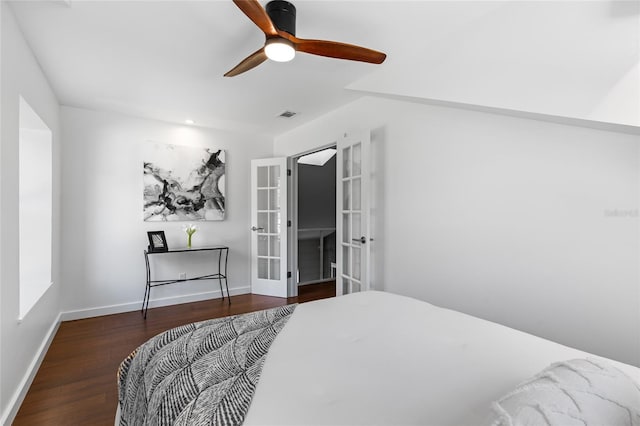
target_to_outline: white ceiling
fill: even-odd
[[[226,78],[222,75],[245,57],[262,46],[264,38],[260,30],[230,1],[71,1],[70,6],[60,1],[13,2],[12,7],[25,36],[62,104],[117,112],[175,122],[190,118],[202,126],[275,135],[357,98],[357,94],[344,90],[345,86],[374,70],[376,65],[299,54],[292,63],[281,64],[269,61],[242,76]],[[371,11],[360,15],[361,6],[355,2],[300,1],[296,3],[298,11],[297,36],[305,38],[322,38],[359,44],[379,50],[390,49],[390,43],[385,39],[391,29],[380,26],[383,17]],[[299,115],[289,120],[277,117],[284,110],[297,111]]]
[[[395,55],[397,62],[382,68],[347,87],[362,91],[433,101],[438,100],[457,106],[472,105],[512,112],[528,113],[563,119],[579,119],[583,124],[606,123],[640,128],[640,1],[608,0],[586,1],[555,0],[551,1],[527,1],[485,2],[497,6],[491,10],[485,8],[475,19],[466,21],[463,27],[451,27],[456,31],[439,30],[444,37],[435,42],[422,46],[421,55]],[[444,19],[444,24],[450,26],[454,19]],[[404,70],[400,79],[398,70]]]
[[[200,126],[276,136],[369,93],[390,93],[432,99],[620,123],[640,123],[638,60],[640,33],[640,3],[636,1],[456,1],[296,0],[298,37],[342,41],[384,51],[389,57],[381,66],[300,54],[290,63],[267,62],[240,76],[225,79],[223,74],[263,45],[264,35],[230,0],[204,0],[110,1],[75,0],[17,1],[11,3],[21,28],[62,104],[181,123],[190,117]],[[278,117],[285,109],[300,113],[290,120]]]
[[[270,135],[277,135],[358,98],[361,94],[344,88],[365,76],[399,61],[401,57],[422,52],[418,47],[443,39],[447,33],[495,7],[500,2],[340,1],[297,0],[297,36],[304,38],[326,39],[356,44],[386,52],[389,58],[383,65],[375,65],[299,54],[291,63],[266,62],[257,68],[237,77],[226,78],[222,75],[246,56],[262,46],[265,36],[230,0],[201,1],[121,1],[53,0],[49,1],[14,1],[12,7],[25,36],[41,65],[61,103],[65,105],[104,110],[180,123],[189,118],[202,126]],[[286,109],[300,113],[292,119],[276,117]]]

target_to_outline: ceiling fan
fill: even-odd
[[[264,32],[266,39],[264,46],[246,58],[223,76],[228,77],[236,76],[259,65],[268,59],[280,62],[290,61],[295,55],[296,51],[327,57],[380,64],[385,60],[386,54],[373,50],[353,45],[331,41],[302,39],[295,36],[296,10],[294,5],[286,1],[280,0],[270,1],[264,9],[257,0],[233,0],[240,10]]]

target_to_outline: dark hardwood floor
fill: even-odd
[[[226,300],[214,300],[150,309],[145,321],[139,311],[67,322],[61,324],[19,411],[13,425],[113,425],[117,402],[116,372],[120,363],[131,351],[151,337],[170,328],[192,322],[265,309],[292,303],[316,300],[335,296],[335,281],[299,287],[299,297],[287,299],[253,295],[232,296],[230,306]]]

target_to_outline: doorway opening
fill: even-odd
[[[294,275],[296,291],[303,286],[335,286],[336,260],[336,146],[334,145],[319,150],[301,155],[292,159],[295,172],[294,196],[295,200],[292,211],[294,234],[293,248],[295,271]],[[311,287],[303,287],[306,292]]]
[[[371,135],[369,131],[358,131],[352,134],[345,133],[332,143],[294,156],[257,159],[251,161],[251,293],[280,297],[297,297],[300,283],[307,292],[308,283],[333,284],[335,296],[370,290],[370,280],[371,235],[370,182],[370,153]],[[316,167],[311,172],[326,174],[325,185],[307,186],[305,176],[306,166]],[[311,267],[299,266],[298,242],[305,246],[309,244],[315,253],[309,261]],[[323,153],[327,157],[318,164],[308,164],[307,155],[328,149],[332,150]],[[298,189],[300,171],[303,167],[302,189]],[[316,239],[314,243],[305,243],[306,239]],[[306,212],[312,214],[310,221],[305,216]],[[306,262],[303,248],[301,262]],[[318,214],[324,212],[321,220]],[[299,193],[303,199],[299,202]]]

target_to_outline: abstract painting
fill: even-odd
[[[144,221],[204,221],[224,219],[226,201],[225,186],[225,151],[220,149],[198,148],[152,142],[147,142],[144,147],[144,211]]]

